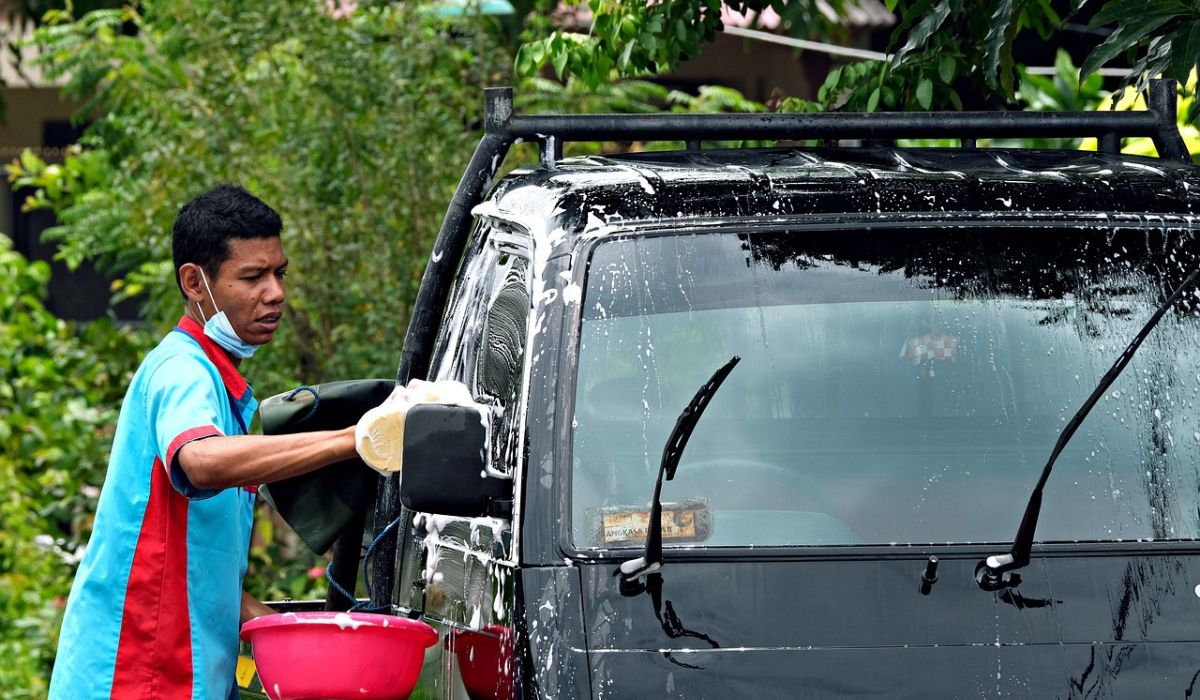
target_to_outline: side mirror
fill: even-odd
[[[463,517],[488,516],[509,519],[512,515],[513,484],[511,479],[490,474],[487,468],[489,428],[477,408],[437,404],[419,404],[409,409],[405,418],[403,444],[403,469],[400,481],[400,497],[404,507],[415,511]]]

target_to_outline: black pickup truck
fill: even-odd
[[[434,623],[443,642],[429,650],[417,696],[446,698],[1021,697],[1191,697],[1200,674],[1200,300],[1195,284],[1200,177],[1175,126],[1174,84],[1154,83],[1148,111],[1115,113],[514,116],[510,91],[488,90],[486,132],[450,208],[425,276],[396,379],[457,379],[490,409],[486,427],[470,409],[427,405],[408,414],[404,477],[381,480],[365,535],[353,516],[336,550],[334,577],[353,589],[363,543],[370,542],[369,605]],[[1095,151],[977,148],[976,138],[1096,136]],[[562,158],[565,141],[686,143],[685,150]],[[492,181],[511,144],[538,141],[541,164]],[[1122,155],[1122,138],[1153,137],[1159,158]],[[706,149],[735,138],[824,145]],[[902,148],[895,138],[957,138],[957,148]]]

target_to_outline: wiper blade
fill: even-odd
[[[996,590],[1017,585],[1021,578],[1012,572],[1029,564],[1037,524],[1041,509],[1043,490],[1056,460],[1094,406],[1122,372],[1144,340],[1166,312],[1200,276],[1200,268],[1196,268],[1158,308],[1101,379],[1091,394],[1061,432],[1037,483],[1030,496],[1011,549],[1008,553],[988,556],[976,567],[976,576],[980,586],[987,590]]]
[[[676,424],[665,445],[656,480],[644,552],[642,556],[622,563],[617,573],[622,576],[622,583],[637,581],[640,577],[658,570],[662,567],[662,509],[661,492],[663,480],[672,480],[674,476],[685,447],[703,412],[728,375],[740,360],[740,356],[733,356],[729,361],[715,372],[712,376],[697,392],[678,418]]]

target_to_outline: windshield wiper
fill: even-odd
[[[662,510],[661,491],[664,475],[667,481],[673,479],[684,449],[700,418],[710,401],[725,379],[740,360],[740,356],[733,356],[727,363],[716,371],[712,376],[697,392],[678,418],[676,424],[665,445],[657,476],[648,526],[645,549],[642,556],[622,563],[617,573],[622,576],[622,584],[633,583],[643,576],[659,570],[662,565]]]
[[[1089,412],[1121,373],[1142,343],[1164,314],[1200,276],[1200,268],[1196,268],[1160,306],[1100,380],[1091,394],[1062,431],[1033,491],[1030,496],[1011,549],[1009,553],[987,556],[976,568],[976,578],[982,588],[993,591],[1018,585],[1021,577],[1012,572],[1027,565],[1030,560],[1034,536],[1041,508],[1043,490],[1056,460]]]

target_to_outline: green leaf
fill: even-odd
[[[605,40],[612,39],[613,16],[606,13],[597,13],[593,12],[593,18],[592,34]]]
[[[1035,31],[1041,39],[1049,41],[1063,25],[1063,21],[1047,0],[1034,0],[1036,1],[1025,5],[1021,13],[1021,22]]]
[[[875,112],[878,106],[881,96],[881,89],[878,87],[873,90],[868,99],[867,106],[867,112]]]
[[[893,29],[889,36],[887,45],[889,49],[898,45],[899,40],[907,35],[916,22],[927,15],[935,0],[916,0],[913,4],[905,6],[904,10],[900,15],[900,21]]]
[[[1069,86],[1073,91],[1077,91],[1079,74],[1070,57],[1069,53],[1065,49],[1060,49],[1056,52],[1055,63],[1055,72],[1057,77],[1064,85]]]
[[[1013,0],[999,0],[991,16],[988,26],[988,30],[983,40],[983,71],[986,84],[994,89],[998,87],[997,76],[1012,67],[1004,65],[1004,59],[1003,50],[1007,43],[1009,29],[1012,22]]]
[[[1085,100],[1091,103],[1100,99],[1098,98],[1093,99],[1101,90],[1103,86],[1103,77],[1098,73],[1094,73],[1079,83],[1079,92],[1081,99]]]
[[[569,53],[564,47],[564,49],[556,51],[552,54],[551,61],[557,77],[562,79],[569,55]],[[529,75],[527,72],[523,75]]]
[[[612,56],[602,52],[595,60],[595,68],[596,74],[606,80],[608,79],[608,74],[612,73]]]
[[[1194,20],[1181,26],[1171,37],[1171,56],[1168,69],[1164,72],[1163,77],[1177,80],[1185,84],[1192,69],[1200,58],[1200,20]]]
[[[631,40],[631,41],[626,42],[623,50],[617,61],[617,68],[623,72],[629,71],[630,63],[630,59],[633,51],[636,46],[636,42]]]
[[[955,110],[960,111],[964,110],[961,98],[955,90],[951,89],[948,92],[948,97]]]
[[[1084,78],[1092,73],[1117,56],[1123,53],[1133,46],[1143,37],[1157,29],[1170,20],[1173,16],[1165,15],[1156,15],[1120,26],[1101,44],[1088,55],[1080,69],[1080,79]]]
[[[886,108],[894,109],[899,107],[899,94],[896,89],[888,85],[884,85],[881,87],[882,93],[882,102]]]
[[[819,102],[824,104],[836,94],[841,76],[841,68],[837,68],[827,74],[825,81],[818,90],[817,98]]]
[[[546,47],[545,43],[541,41],[537,41],[526,45],[524,48],[528,48],[530,60],[534,63],[536,67],[540,67],[544,64],[546,57]]]
[[[1176,0],[1109,0],[1096,14],[1089,23],[1089,27],[1098,27],[1112,23],[1130,22],[1158,16],[1171,17],[1188,14],[1189,8]]]
[[[38,175],[44,168],[46,164],[29,149],[24,149],[20,155],[20,162],[25,171],[32,175]]]
[[[1065,108],[1060,101],[1055,82],[1046,77],[1030,74],[1026,71],[1022,71],[1021,84],[1017,94],[1018,99],[1024,103],[1027,109],[1035,111],[1061,111]]]
[[[938,71],[939,77],[943,83],[949,85],[955,78],[957,67],[957,62],[955,58],[951,56],[944,56],[939,60]]]
[[[923,47],[930,37],[939,29],[951,12],[950,0],[939,0],[916,24],[909,32],[904,46],[893,56],[892,65],[899,66],[905,55],[914,50]]]
[[[1186,112],[1183,116],[1182,123],[1187,124],[1193,124],[1197,121],[1197,117],[1200,116],[1200,99],[1192,99],[1188,105]]]
[[[619,27],[619,39],[626,41],[632,40],[636,38],[638,34],[638,27],[636,22],[632,16],[626,16],[621,19]]]
[[[933,84],[929,78],[923,78],[918,84],[916,91],[917,102],[923,109],[928,110],[932,106]]]
[[[514,69],[516,74],[522,76],[532,76],[536,71],[536,66],[531,56],[531,52],[529,49],[529,43],[521,47],[518,51],[514,61],[515,65]]]

